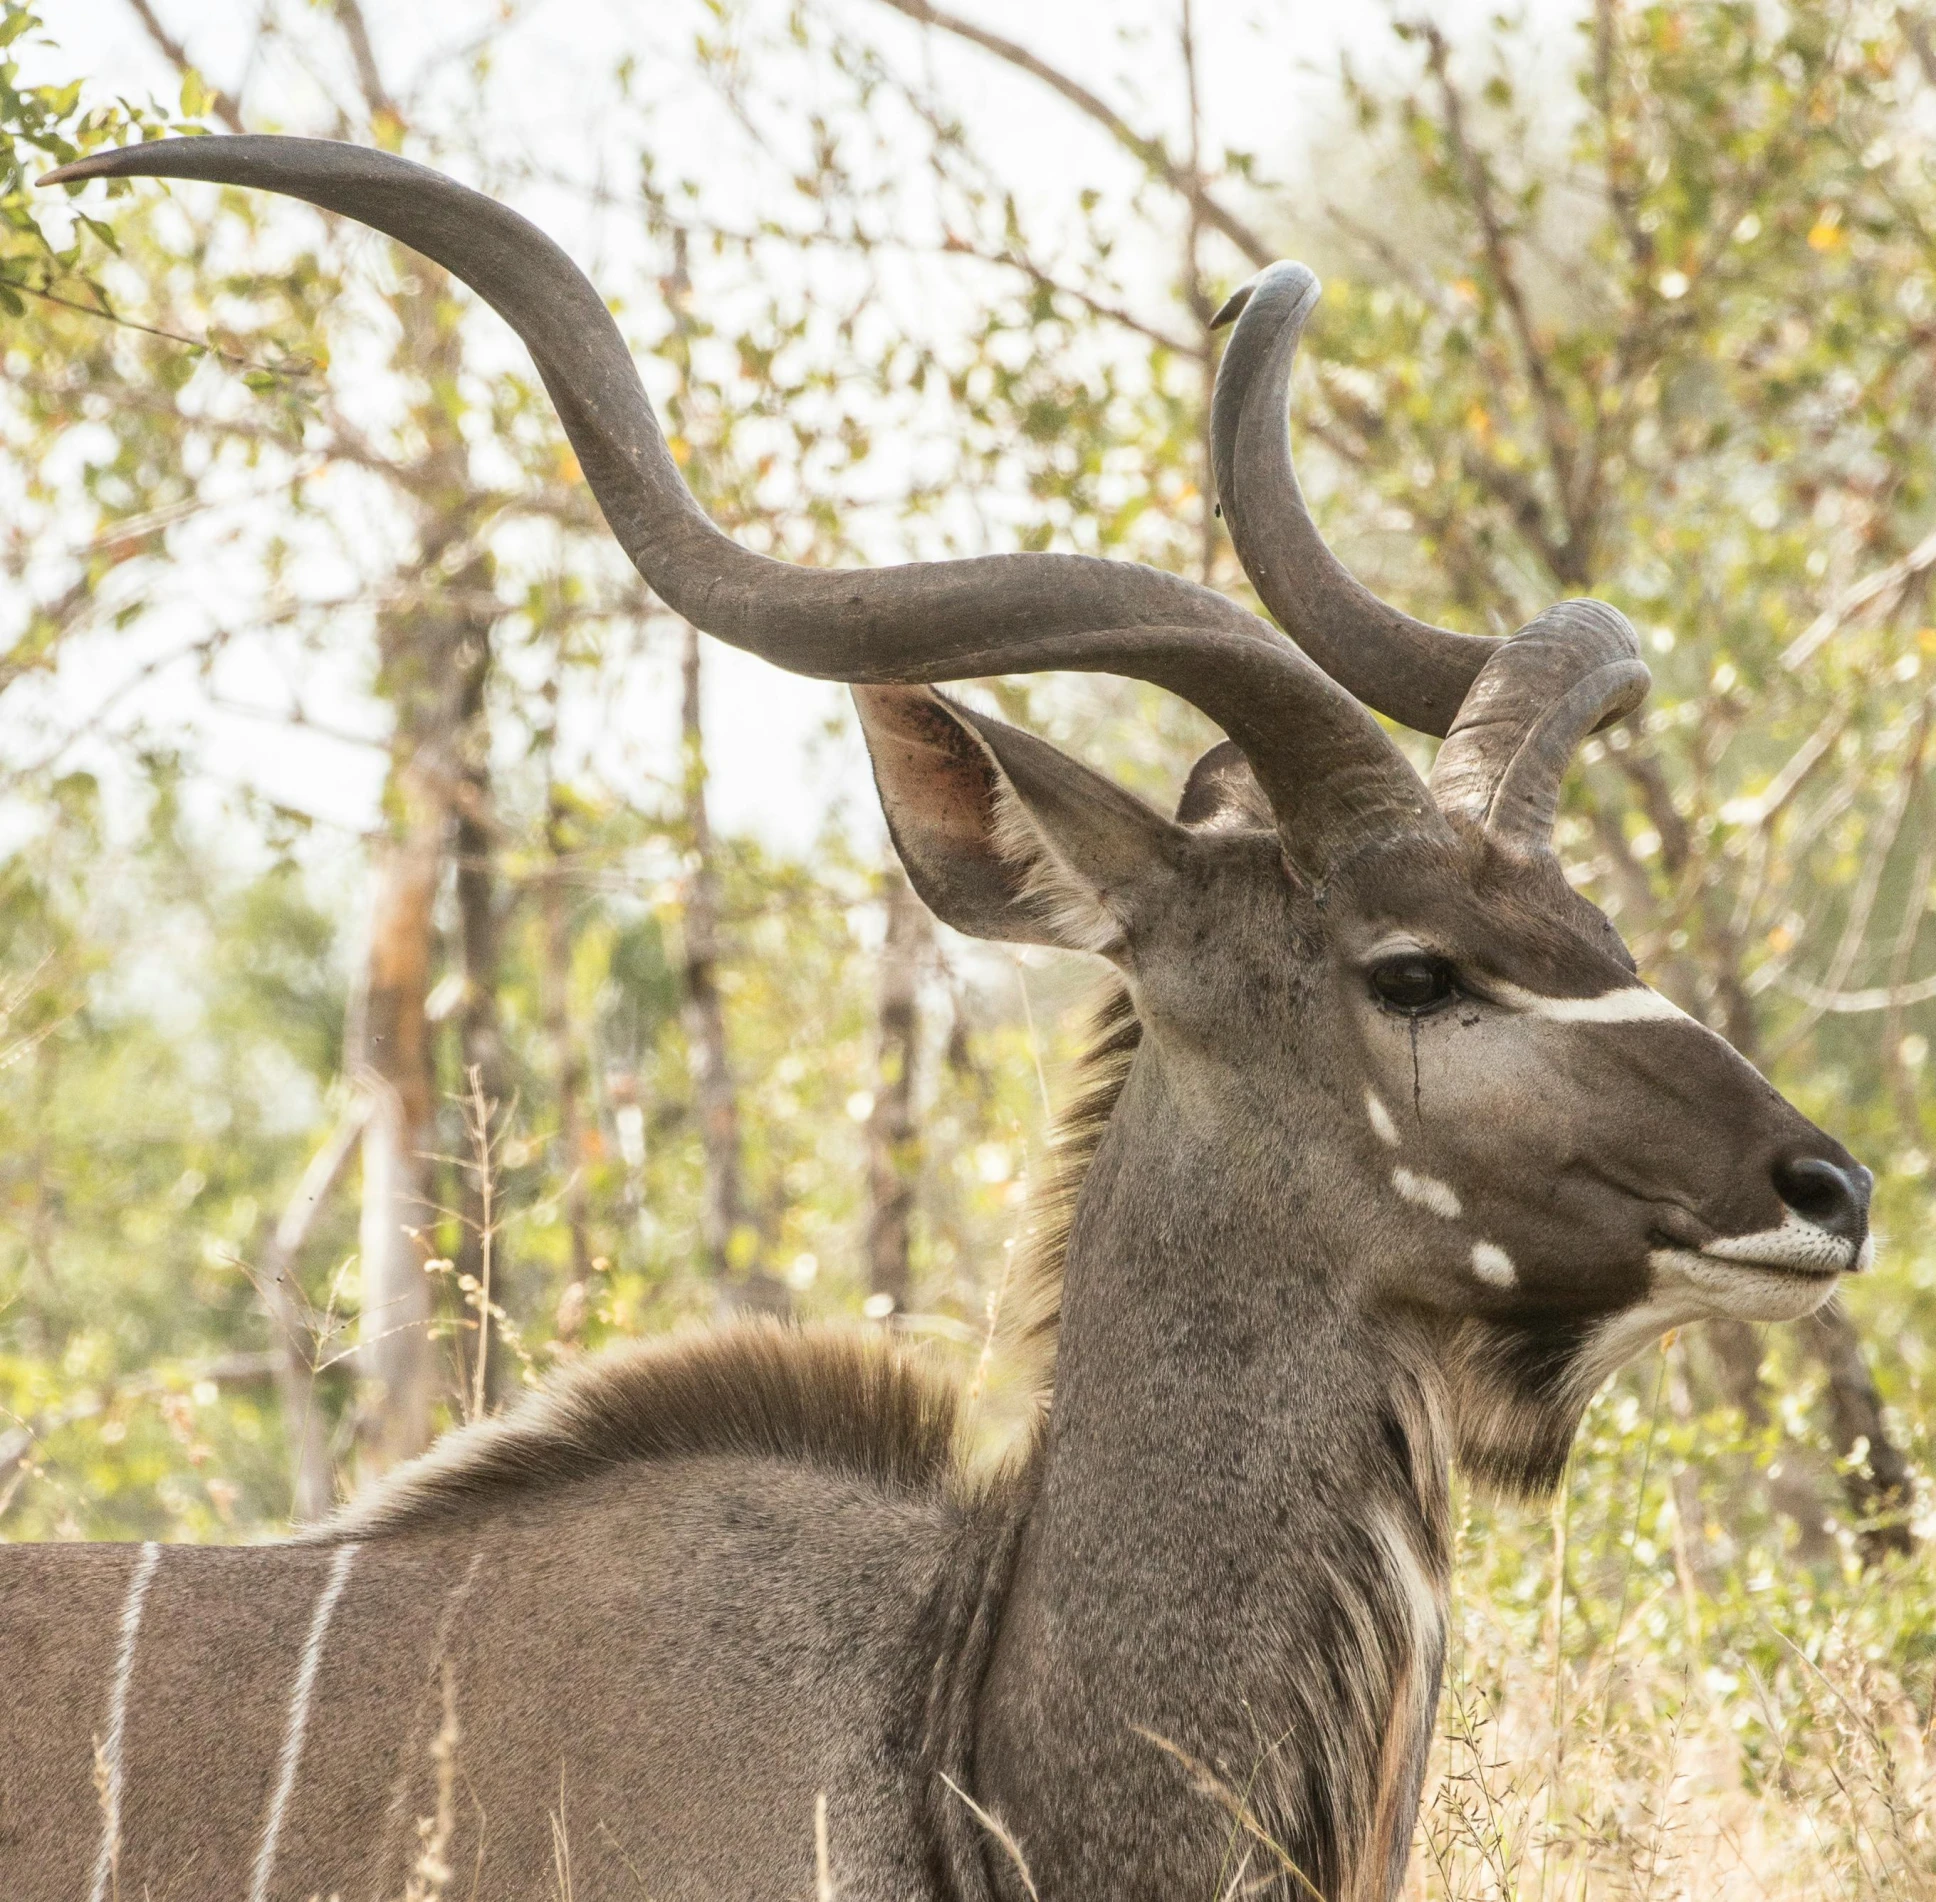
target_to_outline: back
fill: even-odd
[[[944,1893],[923,1805],[932,1789],[933,1720],[993,1531],[946,1487],[772,1453],[696,1452],[672,1459],[613,1461],[564,1480],[447,1497],[348,1525],[332,1542],[250,1549],[55,1546],[0,1548],[0,1891],[11,1902],[96,1897],[392,1898],[420,1863],[449,1868],[449,1893],[515,1902],[550,1893],[750,1902],[813,1892],[816,1796],[826,1794],[832,1871],[847,1893],[917,1898]]]

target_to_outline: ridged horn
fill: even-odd
[[[1429,784],[1442,810],[1471,821],[1520,852],[1549,852],[1562,783],[1576,748],[1591,731],[1630,712],[1643,701],[1651,681],[1634,630],[1622,615],[1601,601],[1577,600],[1558,603],[1497,648],[1470,692],[1432,770]]]
[[[1443,810],[1474,820],[1519,850],[1547,850],[1564,772],[1581,738],[1638,706],[1650,683],[1633,630],[1617,609],[1590,599],[1560,603],[1507,640],[1461,635],[1415,619],[1381,602],[1353,578],[1325,545],[1308,512],[1293,466],[1288,427],[1289,381],[1302,331],[1322,289],[1313,273],[1299,263],[1275,264],[1235,292],[1212,323],[1237,323],[1219,368],[1212,413],[1213,459],[1220,503],[1243,568],[1267,607],[1303,650],[1361,701],[1419,731],[1448,736],[1429,782]]]
[[[530,350],[614,536],[665,604],[703,630],[798,674],[857,683],[930,683],[1012,671],[1104,671],[1151,681],[1198,706],[1243,750],[1270,802],[1288,855],[1315,877],[1368,836],[1445,828],[1426,788],[1361,705],[1273,629],[1213,591],[1144,565],[1046,553],[1011,554],[874,569],[817,571],[778,562],[737,546],[705,516],[674,464],[622,337],[599,294],[560,248],[515,212],[431,170],[382,151],[330,141],[240,135],[159,141],[98,153],[47,175],[42,184],[144,174],[271,189],[358,220],[421,252],[470,286],[508,321]]]
[[[1418,732],[1447,734],[1474,680],[1500,644],[1495,639],[1455,633],[1413,618],[1381,601],[1354,578],[1323,541],[1306,505],[1294,470],[1288,426],[1289,382],[1302,330],[1322,291],[1317,277],[1302,264],[1281,261],[1237,291],[1212,321],[1237,323],[1219,366],[1212,406],[1213,466],[1219,501],[1243,570],[1270,612],[1305,654],[1361,701]]]

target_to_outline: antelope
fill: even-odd
[[[457,1791],[439,1838],[457,1893],[746,1901],[831,1893],[860,1902],[1072,1902],[1242,1894],[1388,1902],[1406,1870],[1446,1644],[1449,1465],[1530,1495],[1554,1486],[1586,1404],[1611,1372],[1666,1330],[1703,1317],[1798,1318],[1867,1261],[1869,1175],[1711,1031],[1644,984],[1611,922],[1567,883],[1551,840],[1564,771],[1584,736],[1635,709],[1649,683],[1628,621],[1600,602],[1564,601],[1504,640],[1441,631],[1375,600],[1325,548],[1290,460],[1288,378],[1319,285],[1301,265],[1275,264],[1236,295],[1213,406],[1214,477],[1238,558],[1276,627],[1210,589],[1144,566],[1043,552],[823,573],[760,558],[722,535],[686,490],[606,305],[558,247],[509,209],[396,156],[320,140],[212,136],[105,152],[49,175],[52,183],[143,174],[263,187],[362,221],[445,266],[504,316],[530,349],[613,533],[669,610],[791,671],[851,683],[893,843],[924,902],[963,933],[1093,953],[1114,975],[1032,1246],[1048,1396],[1027,1448],[992,1475],[967,1462],[949,1385],[882,1340],[753,1325],[610,1353],[503,1417],[458,1431],[313,1534],[255,1549],[25,1546],[0,1561],[0,1893],[10,1898],[387,1896],[437,1813],[433,1740],[456,1734]],[[1156,682],[1222,728],[1167,817],[1042,741],[933,690],[936,682],[1063,668]],[[1444,741],[1422,780],[1372,711]]]

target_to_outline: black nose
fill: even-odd
[[[1784,1205],[1826,1231],[1859,1247],[1867,1235],[1869,1199],[1874,1177],[1868,1169],[1857,1164],[1839,1165],[1823,1158],[1806,1156],[1783,1160],[1774,1167],[1774,1185]]]

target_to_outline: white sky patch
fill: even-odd
[[[1366,1089],[1366,1110],[1371,1127],[1378,1140],[1386,1146],[1395,1148],[1399,1146],[1400,1136],[1392,1116],[1375,1091]]]
[[[1462,1205],[1455,1191],[1446,1183],[1428,1175],[1419,1174],[1401,1166],[1394,1169],[1392,1176],[1393,1187],[1403,1199],[1443,1219],[1454,1220],[1462,1213]]]
[[[1486,1241],[1474,1243],[1471,1253],[1471,1263],[1474,1274],[1481,1280],[1495,1287],[1510,1288],[1516,1284],[1516,1267],[1508,1252],[1497,1245]]]
[[[1536,993],[1502,980],[1487,979],[1484,986],[1487,993],[1513,1009],[1554,1022],[1618,1023],[1671,1020],[1694,1021],[1662,994],[1645,985],[1634,985],[1587,998],[1553,997]]]

